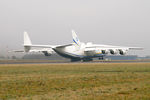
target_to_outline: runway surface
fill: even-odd
[[[150,60],[113,60],[109,61],[103,60],[98,60],[87,62],[81,62],[83,61],[79,62],[72,62],[64,60],[0,60],[0,64],[61,64],[66,63],[64,64],[69,63],[67,64],[72,63],[150,63]]]

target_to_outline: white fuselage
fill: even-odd
[[[87,46],[84,44],[83,43],[80,47],[75,44],[72,44],[74,45],[63,47],[57,47],[52,49],[60,55],[67,58],[81,58],[79,59],[85,58],[92,57],[90,58],[94,57],[98,56],[97,57],[102,55],[101,51],[97,49],[91,49],[89,52],[89,48],[87,52],[85,48]]]

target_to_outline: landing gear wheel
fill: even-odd
[[[104,60],[104,57],[102,56],[98,58],[100,59],[98,60]]]
[[[76,62],[81,61],[81,59],[71,59],[71,62]]]
[[[93,59],[91,58],[87,58],[83,59],[83,62],[93,61]]]

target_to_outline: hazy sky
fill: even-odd
[[[2,50],[7,47],[14,49],[22,49],[23,39],[23,31],[27,31],[29,34],[33,43],[38,44],[66,44],[72,42],[71,30],[74,29],[77,33],[78,36],[82,42],[91,42],[99,44],[107,44],[127,46],[133,46],[144,47],[143,51],[132,52],[132,54],[137,54],[141,56],[146,55],[150,55],[150,0],[0,0],[0,49]]]

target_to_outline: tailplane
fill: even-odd
[[[74,30],[72,30],[72,32],[73,42],[79,46],[81,45],[81,43]]]

